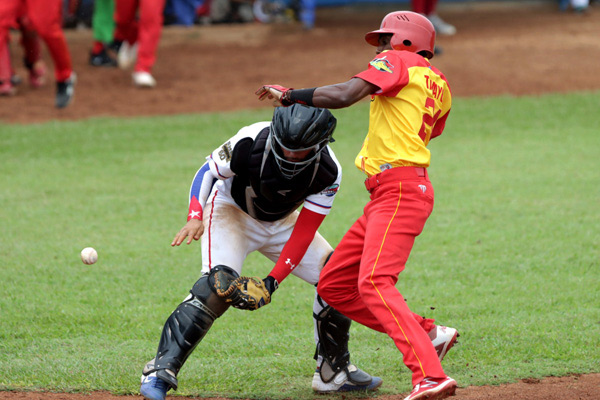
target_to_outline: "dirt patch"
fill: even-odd
[[[299,88],[341,82],[365,68],[374,52],[363,40],[364,33],[377,27],[383,15],[392,9],[356,8],[319,9],[316,29],[306,33],[299,25],[264,25],[258,24],[205,26],[188,29],[168,27],[164,31],[154,72],[159,86],[154,90],[140,90],[133,88],[129,71],[90,67],[87,63],[92,39],[90,31],[68,31],[67,36],[78,78],[75,102],[65,110],[54,110],[54,86],[50,84],[36,91],[23,84],[14,98],[0,98],[0,121],[18,123],[41,122],[51,120],[71,120],[102,116],[160,115],[250,109],[266,106],[257,101],[253,93],[262,83],[279,83]],[[454,37],[440,37],[438,43],[443,52],[432,60],[447,76],[455,96],[523,95],[600,89],[600,74],[590,72],[600,66],[600,8],[596,2],[588,14],[559,13],[552,3],[527,5],[486,3],[481,5],[470,2],[441,8],[442,17],[457,26],[458,32]],[[600,400],[600,373],[541,379],[525,379],[517,383],[497,386],[459,388],[455,400],[556,400],[561,399]],[[116,396],[103,392],[79,394],[25,392],[0,392],[0,400],[123,400],[124,396]],[[406,394],[378,396],[380,400],[402,400]],[[12,52],[14,61],[22,60],[21,49],[13,44]],[[26,71],[15,61],[18,74],[25,77]],[[46,52],[44,58],[51,65]]]
[[[209,112],[265,107],[252,94],[262,83],[278,83],[299,88],[341,82],[365,68],[375,51],[363,39],[365,32],[377,28],[383,15],[391,9],[357,7],[319,9],[316,29],[306,32],[297,24],[264,25],[257,24],[197,26],[192,28],[168,27],[164,30],[154,71],[159,86],[154,90],[138,90],[131,85],[131,72],[112,68],[96,68],[88,65],[88,54],[92,40],[90,31],[68,31],[67,36],[78,78],[74,103],[65,110],[54,109],[54,83],[35,91],[24,82],[15,98],[0,98],[0,121],[21,123],[78,119],[99,116],[127,116]],[[433,58],[433,63],[445,73],[455,96],[518,95],[600,89],[600,74],[589,73],[600,61],[600,8],[596,2],[590,12],[584,15],[558,12],[554,5],[535,3],[528,5],[468,2],[446,6],[441,10],[442,16],[458,28],[456,36],[437,38],[443,53]],[[13,60],[19,74],[26,78],[26,72],[21,65],[22,51],[14,40],[12,47]]]
[[[474,386],[457,389],[456,396],[450,398],[454,400],[562,400],[566,399],[573,400],[597,400],[600,395],[600,374],[590,374],[588,375],[575,375],[564,377],[553,377],[542,379],[524,379],[517,383],[494,386]],[[48,393],[30,392],[0,392],[0,400],[112,400],[141,399],[141,396],[120,396],[112,395],[106,392],[95,392],[87,394]],[[376,396],[376,400],[403,400],[406,394]],[[167,396],[171,399],[186,400],[192,400],[196,398]],[[201,398],[205,400],[230,400],[225,398]],[[319,395],[316,399],[326,400],[331,397]],[[343,395],[332,397],[336,399],[345,399]]]

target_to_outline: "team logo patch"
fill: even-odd
[[[393,73],[394,66],[390,63],[386,56],[382,58],[377,58],[373,59],[370,63],[370,65],[377,69],[377,70],[390,73]]]
[[[339,185],[337,184],[335,184],[323,190],[321,193],[329,197],[334,196],[337,192],[339,189]]]
[[[222,145],[220,152],[219,150],[218,154],[221,161],[222,160],[229,162],[231,160],[232,150],[231,142],[229,141]]]

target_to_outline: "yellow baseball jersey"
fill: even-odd
[[[425,58],[415,53],[404,51],[389,50],[378,54],[369,64],[368,69],[354,76],[379,87],[378,91],[371,97],[369,129],[361,150],[355,160],[356,166],[370,176],[394,167],[405,166],[429,167],[430,161],[430,152],[426,146],[432,138],[439,136],[442,132],[451,107],[451,93],[446,77]]]

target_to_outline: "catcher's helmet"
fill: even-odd
[[[409,11],[398,11],[387,14],[382,21],[380,29],[370,32],[365,35],[365,40],[370,44],[378,47],[380,34],[392,34],[391,45],[394,50],[405,50],[421,54],[430,59],[434,56],[435,30],[431,22],[424,15]]]
[[[271,125],[270,140],[270,145],[280,171],[285,178],[290,179],[317,160],[321,152],[329,142],[333,142],[332,135],[338,122],[328,109],[309,107],[299,104],[294,104],[289,107],[279,107],[275,109]],[[300,161],[290,160],[285,157],[284,150],[288,152],[310,152]]]

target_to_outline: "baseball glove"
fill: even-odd
[[[261,279],[253,277],[240,277],[233,281],[227,291],[223,293],[223,297],[227,297],[233,300],[232,304],[235,308],[249,310],[255,310],[270,303],[271,299],[271,295],[269,291],[266,287],[265,282]]]

